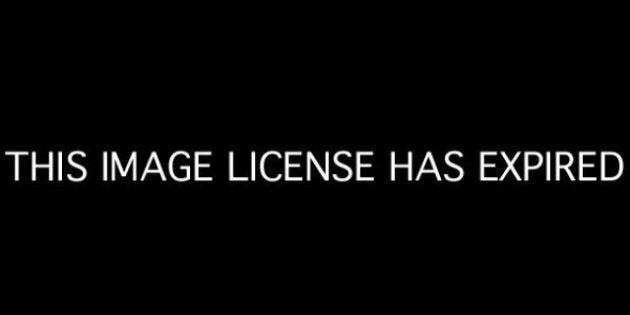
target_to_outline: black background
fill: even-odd
[[[427,300],[449,307],[508,304],[516,308],[553,301],[565,306],[616,300],[620,293],[615,287],[626,279],[624,247],[626,243],[625,180],[614,183],[529,183],[480,184],[476,180],[475,152],[482,150],[614,150],[626,155],[627,58],[623,22],[609,12],[581,14],[560,10],[490,12],[485,15],[451,9],[439,12],[415,9],[387,11],[303,11],[272,15],[244,7],[229,15],[212,10],[157,13],[145,8],[137,11],[62,15],[41,12],[7,22],[3,39],[3,100],[0,130],[1,150],[85,150],[92,156],[103,150],[138,151],[212,150],[220,157],[228,150],[270,149],[283,150],[374,150],[383,158],[388,150],[445,151],[458,148],[466,153],[466,181],[456,184],[390,184],[386,183],[237,185],[218,179],[213,184],[102,184],[93,176],[84,184],[11,184],[6,160],[2,170],[2,216],[6,269],[12,296],[66,296],[52,303],[99,300],[99,306],[122,300],[138,301],[147,296],[146,305],[162,305],[179,297],[205,303],[217,299],[237,307],[298,303],[307,308],[343,301],[353,307],[382,305],[388,308]]]

